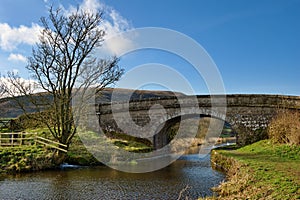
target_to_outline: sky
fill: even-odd
[[[215,64],[220,75],[226,94],[232,94],[236,93],[300,95],[300,0],[228,0],[224,1],[218,0],[133,0],[127,1],[110,0],[0,0],[0,71],[2,75],[10,71],[18,72],[23,79],[31,79],[26,69],[27,57],[31,55],[31,50],[38,40],[38,34],[41,29],[39,18],[46,15],[50,5],[61,6],[68,12],[77,7],[89,10],[101,9],[104,13],[103,28],[111,37],[119,33],[145,27],[157,27],[178,32],[198,43],[207,53]],[[115,87],[121,87],[125,85],[134,89],[171,89],[186,93],[193,93],[185,89],[183,79],[189,84],[195,94],[206,94],[211,92],[209,88],[213,81],[208,83],[204,74],[199,73],[193,64],[173,53],[156,49],[143,49],[138,51],[134,51],[120,56],[119,66],[125,69],[124,80],[140,68],[145,69],[143,74],[137,74],[134,80],[140,80],[138,88],[131,79],[124,84],[116,84]],[[126,40],[109,43],[99,52],[118,55],[120,49],[129,47],[135,40],[131,38],[134,41]],[[173,73],[167,74],[170,70],[176,72],[179,78]],[[162,39],[159,33],[156,37]],[[154,82],[148,82],[152,77]],[[162,83],[158,80],[168,80]],[[163,67],[166,71],[162,70],[158,69]]]

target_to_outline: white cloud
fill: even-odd
[[[128,29],[130,26],[127,20],[120,15],[116,10],[112,9],[109,10],[111,10],[109,14],[113,22],[113,24],[116,30],[121,31]]]
[[[6,23],[0,23],[0,49],[10,52],[18,48],[22,44],[33,45],[38,42],[38,38],[41,31],[42,27],[37,24],[32,23],[31,27],[21,25],[18,27],[12,27]],[[105,29],[106,35],[104,39],[112,37],[124,31],[129,30],[132,28],[129,22],[119,14],[116,10],[111,7],[106,5],[98,0],[84,0],[78,7],[83,10],[90,12],[96,12],[101,9],[104,13],[104,18],[102,22],[101,28]],[[104,46],[102,47],[104,52],[111,54],[116,55],[120,52],[120,50],[132,45],[133,41],[127,38],[121,39],[119,38],[117,42],[112,40]],[[67,9],[60,5],[67,15],[77,10],[74,6],[71,6]],[[15,54],[10,56],[9,60],[18,60],[23,62],[26,60],[22,57]]]
[[[121,56],[121,55],[124,51],[125,53],[127,49],[132,49],[132,47],[136,44],[129,38],[125,38],[121,36],[117,36],[119,37],[107,37],[107,39],[104,43],[104,44],[98,51],[99,54],[106,55],[108,54],[109,55]]]
[[[79,5],[78,5],[78,9],[87,12],[96,13],[98,10],[103,8],[103,4],[99,4],[101,3],[97,0],[85,0]],[[66,16],[71,15],[71,14],[76,12],[77,11],[77,7],[76,7],[72,5],[68,7],[70,8],[66,8],[62,5],[60,5],[60,7],[64,12]]]
[[[20,54],[17,54],[11,53],[8,58],[9,61],[24,62],[28,61],[26,60],[28,59],[24,56]]]
[[[6,23],[0,23],[0,48],[6,51],[11,51],[15,49],[21,44],[26,44],[31,45],[35,44],[38,40],[38,37],[42,28],[38,25],[33,23],[31,27],[29,27],[22,25],[18,27],[12,27]]]
[[[107,19],[104,20],[106,21],[103,21],[102,25],[106,33],[105,39],[113,38],[115,36],[125,31],[132,29],[132,27],[128,21],[124,18],[114,9],[112,7],[106,6],[104,9],[106,13]],[[117,39],[110,39],[109,42],[106,42],[104,48],[110,52],[111,54],[119,56],[119,53],[128,48],[133,47],[134,43],[132,39],[128,38],[117,37]]]
[[[5,92],[1,90],[0,91],[0,98],[15,96],[24,95],[24,93],[19,90],[21,89],[17,87],[13,84],[11,82],[8,78],[2,77],[0,77],[0,85],[4,86],[5,89],[3,90],[9,90],[9,92]],[[34,93],[42,92],[43,90],[40,89],[36,81],[30,79],[18,78],[15,83],[22,85],[23,88],[26,88],[26,92],[29,93],[33,94]]]
[[[79,9],[85,10],[86,11],[90,11],[94,13],[96,13],[101,7],[101,5],[99,1],[95,0],[84,0],[82,4],[80,5]]]
[[[128,21],[128,20],[123,17],[113,8],[97,0],[85,0],[79,5],[79,9],[85,11],[94,13],[100,10],[103,11],[104,17],[101,26],[105,31],[106,35],[104,38],[105,40],[113,37],[119,34],[124,31],[132,29],[132,27]],[[104,46],[99,49],[98,53],[113,55],[118,56],[120,52],[132,46],[134,42],[128,38],[122,38],[118,37],[118,39],[114,40],[109,40],[109,42],[106,42]],[[76,11],[76,7],[72,6],[67,9],[61,7],[65,12],[68,15]]]

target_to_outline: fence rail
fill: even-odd
[[[53,141],[39,136],[36,136],[35,141],[38,143],[51,147],[64,152],[67,152],[67,150],[60,147],[63,147],[67,148],[67,145],[62,144],[58,142]],[[54,146],[57,145],[59,146]]]
[[[47,147],[56,149],[60,151],[67,152],[67,150],[63,148],[67,148],[67,145],[48,139],[44,138],[40,136],[39,137],[37,133],[30,133],[18,132],[16,133],[0,133],[0,146],[3,147],[14,147],[27,146],[41,144]]]

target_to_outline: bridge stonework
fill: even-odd
[[[276,114],[279,109],[287,109],[300,110],[300,97],[294,96],[272,95],[235,94],[233,95],[227,95],[224,102],[224,96],[218,95],[213,96],[213,98],[209,95],[188,96],[178,99],[176,97],[172,97],[157,99],[146,99],[137,101],[112,103],[100,104],[98,106],[98,110],[100,125],[103,130],[111,131],[124,132],[128,134],[140,137],[144,137],[154,136],[161,125],[174,118],[181,117],[209,116],[215,118],[221,119],[229,123],[234,129],[238,130],[242,127],[246,127],[254,130],[267,128],[270,121]],[[195,109],[195,99],[197,104]],[[224,107],[226,108],[226,112],[224,112]],[[214,102],[212,105],[212,98]]]

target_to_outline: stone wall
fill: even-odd
[[[191,96],[181,97],[178,100],[176,97],[172,97],[161,99],[149,99],[137,101],[113,103],[100,104],[97,111],[99,115],[101,128],[105,130],[123,132],[136,136],[149,138],[150,136],[155,135],[165,122],[179,116],[192,117],[197,116],[209,116],[221,119],[231,124],[234,129],[241,130],[244,128],[255,131],[258,130],[266,129],[270,121],[276,114],[279,109],[295,109],[300,110],[300,97],[292,96],[270,95],[247,95],[238,94],[234,95],[227,95],[225,101],[222,95],[216,95],[212,98],[208,95],[200,95],[195,98]]]

